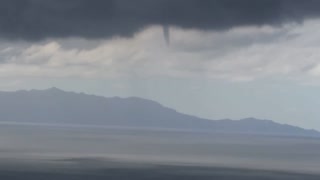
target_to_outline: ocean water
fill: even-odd
[[[222,134],[153,129],[152,130],[128,128],[104,127],[64,126],[43,125],[1,124],[0,129],[0,177],[7,177],[11,179],[10,175],[26,175],[30,175],[30,179],[46,177],[60,177],[80,179],[91,174],[96,179],[114,176],[114,179],[125,179],[133,176],[129,174],[136,175],[136,179],[150,178],[154,176],[160,179],[165,177],[165,179],[176,178],[198,177],[203,179],[215,177],[227,178],[242,177],[246,179],[255,177],[268,179],[288,179],[305,177],[303,179],[319,179],[320,169],[320,139],[314,138],[267,136],[260,136],[241,134]],[[122,176],[123,172],[129,176]]]

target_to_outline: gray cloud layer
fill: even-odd
[[[184,28],[192,28],[204,30],[222,30],[237,26],[246,25],[280,25],[285,22],[300,22],[307,18],[315,17],[320,15],[320,1],[312,0],[240,0],[143,0],[56,0],[2,0],[0,3],[0,38],[13,39],[37,40],[45,38],[66,37],[105,38],[116,36],[131,36],[136,32],[150,25],[178,26]]]

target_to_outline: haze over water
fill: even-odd
[[[320,165],[320,139],[314,138],[266,136],[258,135],[206,133],[166,130],[162,130],[104,127],[73,127],[51,126],[21,125],[2,125],[0,128],[0,155],[1,159],[17,161],[31,161],[48,162],[56,160],[77,159],[83,159],[105,161],[124,161],[140,163],[148,163],[174,165],[189,165],[219,167],[227,167],[270,170],[278,170],[297,172],[308,172],[317,173]]]

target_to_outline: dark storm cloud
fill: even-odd
[[[130,36],[134,33],[150,25],[178,26],[184,28],[223,30],[236,26],[245,25],[262,25],[267,24],[276,25],[280,25],[284,22],[290,21],[301,22],[306,18],[313,17],[320,15],[320,1],[312,0],[222,0],[0,0],[0,38],[15,39],[37,40],[50,37],[67,37],[104,38],[115,36]]]

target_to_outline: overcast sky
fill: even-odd
[[[23,89],[42,89],[54,86],[66,90],[109,96],[136,96],[156,100],[164,105],[185,113],[213,119],[229,118],[236,119],[251,117],[274,120],[281,123],[286,123],[320,130],[320,30],[320,1],[312,0],[200,0],[36,0],[1,0],[0,8],[0,89],[5,91]]]

